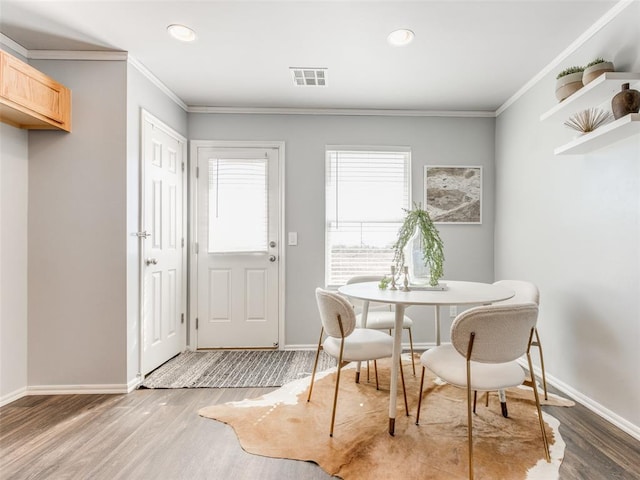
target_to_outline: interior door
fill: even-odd
[[[279,156],[277,148],[231,148],[197,147],[197,158],[197,344],[197,348],[277,348],[279,340],[279,173]]]
[[[185,344],[186,270],[184,210],[184,170],[185,140],[153,117],[145,114],[142,121],[143,132],[142,151],[143,162],[142,181],[143,198],[140,234],[142,241],[142,291],[141,306],[143,322],[142,327],[142,374],[147,373],[182,351]]]

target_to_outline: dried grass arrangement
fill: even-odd
[[[611,113],[598,108],[589,108],[572,115],[568,120],[564,122],[565,125],[581,133],[587,133],[593,131],[600,126],[610,121],[613,117]]]

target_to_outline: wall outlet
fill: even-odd
[[[288,232],[288,245],[291,246],[297,246],[298,242],[298,237],[297,232]]]
[[[457,306],[450,306],[449,309],[449,314],[451,318],[452,318],[456,317],[458,313],[457,308]]]

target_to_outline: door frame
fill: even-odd
[[[198,193],[196,171],[198,160],[198,148],[268,148],[277,150],[278,164],[278,191],[279,206],[278,211],[279,233],[278,286],[278,350],[283,350],[285,346],[285,275],[286,269],[285,188],[285,141],[247,141],[197,140],[190,140],[189,157],[189,215],[190,222],[189,233],[189,259],[188,316],[189,320],[187,348],[193,351],[197,349],[197,334],[196,323],[198,299],[198,259],[196,250],[198,207]]]
[[[144,335],[144,295],[145,291],[144,280],[145,238],[139,234],[145,230],[145,185],[146,175],[144,151],[146,142],[145,127],[145,122],[148,121],[168,135],[173,137],[180,143],[182,151],[182,161],[184,165],[182,183],[183,192],[182,197],[182,234],[187,246],[189,232],[188,227],[188,178],[187,139],[158,118],[143,108],[140,108],[140,119],[139,174],[138,229],[138,244],[139,248],[138,275],[138,372],[140,383],[144,380],[143,365],[144,347],[143,343]],[[188,295],[189,268],[187,247],[185,247],[182,254],[183,270],[182,295],[184,304],[185,314],[188,319],[188,310],[189,306]],[[187,347],[187,322],[180,324],[181,345],[183,349]]]

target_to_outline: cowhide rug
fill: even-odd
[[[269,457],[295,459],[314,462],[327,472],[346,480],[375,479],[426,479],[448,480],[468,478],[466,408],[466,390],[436,382],[427,370],[420,425],[415,424],[420,375],[412,377],[410,366],[404,368],[411,416],[406,417],[400,386],[394,437],[388,434],[389,370],[387,361],[379,363],[380,391],[376,390],[373,375],[370,384],[366,380],[366,369],[362,372],[360,385],[354,382],[354,370],[348,367],[342,371],[334,436],[329,438],[330,420],[336,369],[317,374],[311,402],[306,402],[310,378],[297,380],[259,398],[206,407],[200,410],[199,414],[231,425],[238,436],[242,448],[250,453]],[[489,407],[485,407],[485,395],[479,395],[476,413],[473,419],[475,479],[480,480],[550,480],[557,479],[565,445],[558,431],[559,422],[553,416],[543,413],[552,459],[551,463],[546,463],[532,389],[520,388],[507,391],[509,418],[502,417],[496,393],[490,395]],[[551,395],[547,404],[568,405],[572,403]]]

